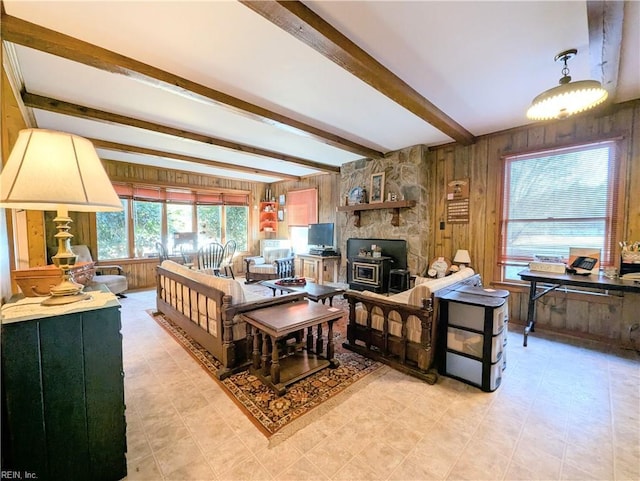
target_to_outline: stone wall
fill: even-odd
[[[398,199],[415,200],[417,205],[412,208],[404,208],[400,210],[400,226],[391,225],[392,210],[388,209],[361,211],[361,224],[359,228],[354,226],[354,217],[352,213],[338,212],[336,218],[336,224],[338,236],[337,241],[342,253],[346,256],[346,241],[350,238],[369,238],[406,239],[408,247],[408,266],[412,274],[423,274],[429,261],[428,257],[427,242],[431,236],[432,222],[431,210],[428,204],[428,194],[426,186],[430,185],[429,178],[431,169],[427,168],[427,150],[422,144],[390,153],[386,157],[370,160],[359,160],[343,165],[341,169],[340,188],[340,205],[345,205],[345,199],[352,188],[359,186],[364,187],[370,192],[371,174],[385,172],[384,200],[387,200],[387,193],[392,192],[398,194]],[[341,278],[346,279],[346,262],[342,262]]]

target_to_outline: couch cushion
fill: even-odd
[[[288,257],[291,255],[291,250],[288,248],[265,248],[263,255],[266,264],[273,263],[277,259]]]
[[[432,293],[449,286],[455,283],[472,276],[476,273],[470,268],[463,268],[458,272],[442,278],[426,278],[417,276],[415,280],[415,286],[411,289],[397,294],[391,297],[395,298],[399,302],[404,302],[413,306],[422,306],[422,299],[431,297]]]
[[[225,278],[212,275],[212,271],[200,271],[189,268],[170,260],[166,260],[160,265],[166,269],[196,281],[206,286],[214,288],[232,297],[232,304],[238,304],[246,302],[246,298],[244,290],[240,282],[231,278]]]

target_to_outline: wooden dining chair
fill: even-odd
[[[228,276],[230,275],[234,280],[235,278],[233,270],[233,257],[237,248],[237,244],[235,240],[230,240],[225,243],[223,251],[222,261],[220,267],[220,275]]]
[[[168,251],[166,247],[163,243],[159,242],[156,242],[156,248],[158,255],[160,265],[164,260],[169,260],[169,256]]]
[[[198,269],[212,269],[215,275],[219,275],[222,262],[224,249],[223,245],[217,242],[213,242],[199,249],[198,254]]]

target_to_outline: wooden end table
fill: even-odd
[[[306,294],[307,298],[315,302],[322,301],[322,304],[325,304],[325,300],[329,298],[329,306],[332,306],[333,297],[346,291],[342,288],[338,288],[307,281],[305,285],[281,285],[276,283],[281,279],[276,280],[262,281],[261,284],[272,289],[274,297],[279,289],[281,293],[286,292],[303,292]]]
[[[241,314],[241,319],[249,325],[247,341],[249,346],[253,345],[251,372],[281,395],[285,394],[287,386],[328,366],[334,368],[340,365],[334,357],[333,324],[343,316],[343,310],[319,304],[311,304],[307,300],[269,307],[248,312]],[[306,327],[306,344],[297,345],[293,352],[282,354],[279,342],[294,334],[304,332]],[[326,355],[323,355],[324,349],[322,326],[325,321],[328,325]],[[317,336],[313,335],[313,326],[317,329]]]

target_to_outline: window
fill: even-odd
[[[616,143],[611,141],[521,155],[505,157],[500,252],[499,258],[502,266],[503,280],[520,280],[516,273],[522,269],[537,255],[560,256],[567,259],[570,247],[596,248],[601,251],[603,265],[611,265],[616,238],[617,188],[618,181]]]
[[[156,244],[162,237],[162,202],[142,201],[133,200],[133,216],[134,248],[137,257],[144,257],[157,252]]]
[[[98,260],[156,256],[156,241],[165,243],[170,253],[176,253],[183,247],[194,249],[214,240],[223,243],[231,239],[237,242],[237,250],[241,252],[248,250],[249,214],[249,196],[245,193],[214,193],[179,190],[119,184],[113,184],[123,203],[124,211],[112,213],[97,213]]]
[[[168,252],[179,253],[181,248],[193,251],[196,247],[196,242],[191,242],[191,238],[184,236],[177,239],[175,233],[190,233],[194,232],[193,225],[193,205],[187,204],[179,204],[167,203],[167,225],[168,237],[167,246]]]
[[[198,245],[204,245],[222,239],[222,223],[220,220],[222,217],[222,206],[216,205],[199,205],[197,210],[198,212]]]
[[[123,211],[117,212],[98,212],[96,217],[97,229],[98,259],[115,259],[128,257],[128,233],[126,220],[128,209],[128,199],[121,199],[123,207]]]
[[[225,206],[224,212],[225,224],[225,239],[234,239],[237,244],[236,250],[240,251],[246,251],[248,248],[247,230],[248,220],[248,206]]]

